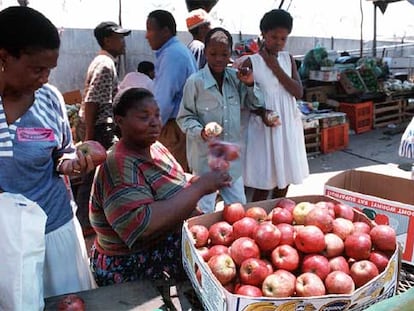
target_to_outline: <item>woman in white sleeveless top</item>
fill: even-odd
[[[249,57],[243,64],[253,70],[255,82],[255,89],[263,94],[266,109],[276,112],[279,117],[279,122],[272,127],[266,126],[259,115],[251,114],[246,129],[246,145],[244,159],[244,174],[245,186],[255,188],[252,201],[265,200],[271,190],[273,198],[286,196],[289,184],[300,184],[309,174],[301,116],[296,104],[296,98],[301,98],[303,94],[303,89],[294,60],[289,53],[283,51],[289,34],[292,28],[292,18],[289,13],[283,10],[271,10],[264,15],[260,23],[260,27],[264,40],[263,46],[260,52]]]

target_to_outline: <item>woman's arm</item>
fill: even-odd
[[[229,186],[230,178],[227,172],[220,171],[212,171],[201,176],[190,184],[192,185],[185,188],[169,199],[160,201],[156,201],[150,204],[151,214],[149,223],[146,229],[141,236],[143,238],[157,236],[181,225],[183,221],[189,217],[196,207],[199,200],[202,196],[213,192],[219,189],[219,188]]]
[[[266,63],[273,73],[288,92],[293,96],[298,99],[302,98],[303,94],[303,88],[296,66],[295,62],[292,56],[290,55],[291,62],[292,66],[292,77],[288,76],[281,67],[276,57],[270,54],[266,49],[261,49],[260,54]]]

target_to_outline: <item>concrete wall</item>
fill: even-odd
[[[50,78],[50,82],[59,88],[63,92],[69,91],[75,89],[79,89],[83,90],[85,76],[89,64],[99,50],[99,47],[94,37],[91,29],[73,29],[68,28],[63,31],[61,35],[62,40],[58,65],[51,73]],[[324,47],[330,50],[333,44],[333,49],[340,52],[344,50],[358,50],[360,44],[359,40],[345,39],[336,39],[333,41],[329,38],[299,37],[293,36],[289,38],[286,49],[296,56],[301,56],[311,49],[319,45]],[[126,37],[126,54],[123,60],[125,65],[121,67],[120,75],[131,71],[135,71],[138,63],[144,60],[154,61],[154,55],[145,38],[145,30],[133,30],[130,36]],[[192,39],[188,32],[178,32],[178,36],[181,41],[186,44]],[[243,35],[243,40],[254,36],[255,35]],[[233,34],[234,40],[237,43],[239,35]],[[387,44],[384,42],[378,42],[377,45]],[[369,42],[365,46],[367,47],[371,46]]]

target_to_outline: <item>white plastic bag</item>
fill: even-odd
[[[43,210],[34,202],[19,194],[6,193],[0,193],[0,227],[1,247],[2,251],[0,256],[0,310],[26,311],[37,310],[43,310],[44,306],[43,291],[43,270],[45,251],[45,226],[47,217]]]
[[[399,156],[404,157],[410,158],[414,158],[414,117],[413,117],[410,123],[409,123],[402,136],[399,149]]]

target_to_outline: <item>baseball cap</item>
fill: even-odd
[[[210,18],[208,13],[203,9],[196,9],[191,11],[186,19],[186,22],[188,30],[191,30],[201,25],[208,23],[210,23]]]
[[[108,21],[106,22],[102,22],[95,28],[94,33],[95,36],[98,41],[103,38],[110,36],[113,33],[123,34],[125,36],[129,35],[131,32],[131,30],[125,29],[121,27],[117,24],[113,22]]]

